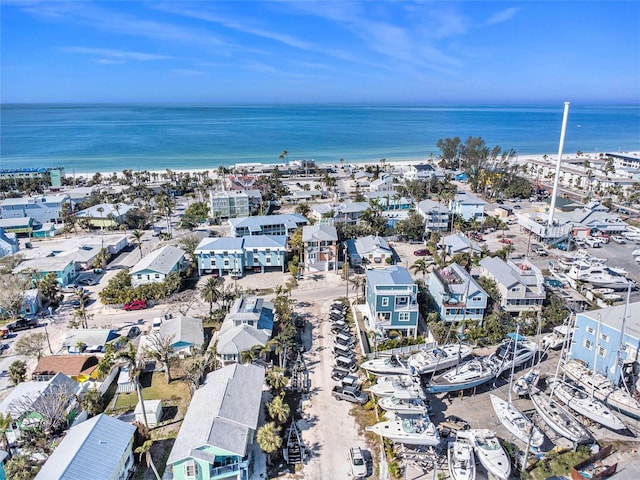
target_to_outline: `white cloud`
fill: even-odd
[[[487,25],[491,25],[507,21],[513,18],[517,13],[521,9],[512,7],[501,11],[494,14],[486,21]]]
[[[73,53],[102,56],[112,60],[119,60],[121,61],[126,60],[149,61],[164,60],[172,58],[164,55],[151,54],[139,52],[111,49],[84,47],[72,46],[70,47],[63,48],[63,51]]]

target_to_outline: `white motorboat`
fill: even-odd
[[[570,331],[569,326],[565,325],[560,325],[555,327],[550,334],[546,335],[542,338],[542,346],[543,350],[552,349],[558,349],[562,347],[562,345]]]
[[[562,271],[566,271],[570,270],[573,265],[580,262],[587,263],[591,265],[603,265],[606,263],[606,259],[596,257],[592,256],[589,252],[583,249],[580,249],[575,252],[571,254],[565,255],[557,259],[557,265]]]
[[[379,397],[389,397],[401,394],[414,397],[424,398],[424,392],[418,380],[408,375],[403,375],[399,376],[391,376],[379,377],[377,383],[368,388],[367,391]]]
[[[606,405],[575,386],[559,380],[554,377],[547,378],[547,383],[552,390],[555,396],[566,405],[577,413],[586,417],[604,426],[613,430],[625,430],[626,426]]]
[[[439,393],[463,390],[475,387],[487,382],[496,377],[496,372],[492,364],[488,361],[486,357],[470,359],[443,373],[432,378],[429,383],[428,390],[431,393]]]
[[[544,436],[540,430],[523,414],[509,402],[505,401],[490,393],[490,398],[494,409],[498,418],[508,431],[525,444],[529,444],[534,447],[540,447],[544,442]]]
[[[474,448],[475,455],[485,469],[492,475],[500,480],[507,480],[511,473],[511,463],[507,453],[501,445],[497,437],[495,432],[487,429],[471,429],[473,430],[461,431],[457,433],[458,438],[467,438],[469,442]]]
[[[591,439],[590,434],[574,416],[560,405],[554,398],[546,395],[540,390],[534,387],[529,387],[529,395],[536,410],[540,416],[554,431],[575,443],[588,443]]]
[[[413,416],[405,416],[401,415],[395,420],[385,421],[366,428],[366,430],[375,433],[392,441],[409,445],[436,446],[440,443],[440,439],[438,431],[427,415]]]
[[[536,343],[526,340],[516,333],[514,334],[509,334],[509,338],[502,342],[494,353],[489,356],[489,361],[495,366],[497,377],[505,371],[514,369],[524,364],[533,358],[538,349]]]
[[[599,265],[595,266],[584,262],[578,262],[573,265],[567,274],[568,277],[574,280],[589,283],[595,287],[602,288],[609,288],[615,291],[626,290],[630,287],[632,288],[636,285],[623,275],[619,275],[613,272],[605,266]]]
[[[454,366],[472,353],[473,346],[464,344],[448,344],[443,346],[426,349],[422,349],[408,358],[408,363],[412,374],[425,374],[447,369]]]
[[[449,471],[453,480],[474,480],[476,475],[475,460],[472,445],[465,440],[461,438],[449,443],[447,452]]]
[[[395,356],[388,357],[374,359],[364,362],[360,367],[375,375],[406,375],[411,374],[407,362]]]
[[[618,412],[636,419],[640,419],[640,402],[633,396],[625,390],[614,386],[609,379],[591,370],[575,360],[569,360],[565,366],[565,370],[566,375],[579,385],[583,387],[587,393],[591,393],[596,399],[603,401],[616,412]]]
[[[530,370],[516,380],[513,384],[512,389],[513,393],[517,394],[519,397],[528,396],[529,392],[529,386],[531,385],[535,386],[539,378],[540,374],[538,369],[535,368]]]
[[[411,396],[403,394],[401,394],[383,398],[378,402],[379,407],[389,412],[408,415],[413,414],[424,414],[428,413],[429,407],[427,403],[421,398]]]

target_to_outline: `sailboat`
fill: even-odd
[[[436,446],[440,443],[440,439],[438,431],[427,415],[409,416],[399,415],[396,420],[384,421],[366,428],[366,430],[375,433],[392,441],[409,445]]]
[[[540,416],[554,431],[575,443],[586,443],[590,441],[591,437],[587,429],[583,427],[580,422],[557,402],[553,397],[553,388],[550,396],[545,395],[541,390],[535,387],[529,386],[529,395],[536,410]]]
[[[626,425],[603,403],[588,394],[583,390],[575,386],[554,378],[549,378],[546,383],[551,386],[557,398],[575,412],[600,424],[613,430],[622,430],[626,429]]]
[[[512,385],[515,367],[515,363],[511,362],[511,368],[510,383],[508,392],[508,401],[503,400],[495,395],[490,394],[490,398],[495,412],[498,418],[508,431],[523,442],[534,447],[540,447],[544,442],[544,436],[540,430],[533,424],[533,422],[512,405]],[[519,324],[516,330],[515,339],[516,349],[519,337]]]
[[[378,403],[379,407],[386,411],[401,414],[424,414],[428,413],[429,407],[428,403],[421,398],[406,394],[400,393],[393,396],[382,398]]]
[[[454,441],[449,443],[447,452],[448,464],[450,473],[453,480],[474,480],[476,475],[475,461],[473,448],[469,442],[461,438],[458,438]]]
[[[431,393],[439,393],[463,390],[481,385],[496,377],[494,366],[488,362],[486,357],[480,357],[468,360],[445,372],[432,378],[429,383],[428,390]]]
[[[408,375],[410,372],[407,362],[395,356],[380,358],[370,360],[363,363],[361,367],[370,373],[376,375]]]
[[[467,438],[469,442],[474,448],[475,455],[485,469],[492,475],[500,480],[507,480],[511,473],[511,463],[507,453],[501,445],[497,437],[495,432],[487,429],[470,429],[472,430],[461,431],[457,433],[457,438]]]
[[[422,349],[408,358],[408,364],[411,370],[412,374],[428,374],[440,370],[444,370],[454,366],[460,361],[471,355],[473,348],[471,345],[461,344],[447,344],[442,346],[438,346],[428,349]]]

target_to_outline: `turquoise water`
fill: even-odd
[[[557,154],[563,104],[530,106],[447,106],[279,105],[234,106],[182,105],[1,105],[0,168],[52,166],[63,165],[67,172],[118,171],[129,168],[154,170],[175,169],[212,169],[241,162],[278,163],[280,154],[287,149],[289,160],[311,158],[321,163],[337,163],[341,157],[348,162],[376,161],[382,158],[391,160],[422,159],[439,152],[436,145],[439,138],[481,136],[488,145],[517,150],[521,154]],[[564,152],[640,151],[640,108],[636,106],[571,106]]]

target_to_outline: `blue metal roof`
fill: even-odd
[[[414,281],[406,268],[398,266],[393,266],[383,269],[366,270],[367,283],[374,287],[378,285],[410,285],[414,284]]]

